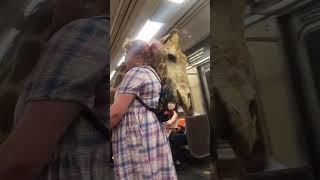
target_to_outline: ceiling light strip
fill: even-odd
[[[135,38],[137,41],[137,39],[142,40],[148,42],[156,35],[163,25],[163,23],[152,21],[148,19],[147,21]]]
[[[180,4],[184,2],[184,0],[167,0],[170,2],[177,3],[175,4]]]
[[[113,70],[110,75],[110,80],[112,80],[112,79],[116,72],[117,71]]]
[[[125,60],[125,56],[122,56],[120,60],[117,65],[117,67],[121,66],[122,62],[123,64]]]

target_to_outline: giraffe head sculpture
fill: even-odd
[[[173,98],[176,103],[182,107],[187,114],[194,113],[191,105],[190,90],[189,83],[186,70],[187,64],[187,58],[185,54],[183,54],[180,48],[179,35],[178,30],[173,30],[171,33],[165,36],[161,40],[161,48],[159,52],[155,58],[155,63],[154,61],[153,67],[157,72],[163,82],[162,84],[168,87],[169,92]],[[117,87],[120,83],[125,73],[125,64],[122,64],[118,69],[114,79],[113,84],[111,88],[111,102],[113,102],[114,93]]]
[[[187,58],[185,54],[181,52],[180,46],[179,33],[177,30],[173,30],[171,33],[166,36],[164,36],[161,40],[162,47],[158,56],[159,63],[155,64],[155,68],[159,75],[164,81],[164,84],[169,87],[170,92],[172,95],[176,103],[182,107],[187,114],[192,113],[189,83],[186,70],[187,64]]]

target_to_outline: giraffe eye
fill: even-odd
[[[176,62],[177,58],[175,54],[170,53],[170,54],[167,55],[169,60],[169,61]]]

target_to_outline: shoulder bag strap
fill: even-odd
[[[159,81],[162,86],[162,82],[159,75],[151,68],[150,68],[147,66],[141,66],[144,68],[148,69],[155,74],[155,75]]]
[[[135,99],[136,99],[148,110],[152,112],[156,113],[156,109],[154,108],[152,108],[145,104],[140,97],[136,96]],[[148,69],[152,72],[154,73],[158,80],[159,80],[161,86],[161,82],[160,78],[156,72],[150,68],[146,66],[141,66],[144,68]]]
[[[80,112],[80,116],[84,117],[88,120],[90,124],[92,124],[95,129],[96,129],[104,136],[108,139],[110,139],[109,129],[103,124],[104,123],[100,121],[93,112],[89,112],[89,111],[84,110]]]
[[[144,103],[141,99],[141,97],[140,99],[137,95],[135,98],[136,99],[148,110],[154,112],[156,112],[156,109],[150,107]]]

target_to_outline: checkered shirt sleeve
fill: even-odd
[[[110,56],[106,50],[108,45],[106,37],[105,23],[99,21],[84,19],[73,22],[65,26],[52,37],[48,43],[48,47],[43,54],[30,83],[28,89],[27,101],[48,100],[57,100],[77,102],[91,109],[94,105],[95,88],[100,78],[105,71],[107,59]]]

